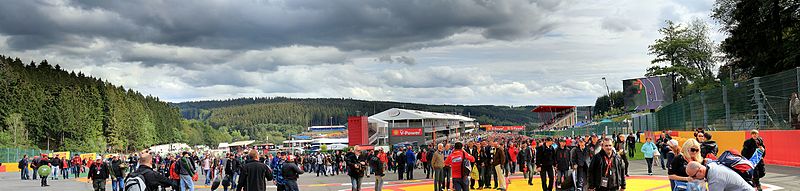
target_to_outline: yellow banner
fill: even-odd
[[[52,157],[56,157],[57,154],[59,158],[70,158],[70,152],[68,151],[65,152],[54,152],[49,154],[48,156],[52,158]]]
[[[95,160],[97,155],[96,153],[84,153],[86,154],[81,154],[80,157],[82,160]]]

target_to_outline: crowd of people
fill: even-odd
[[[263,191],[270,181],[280,191],[299,191],[297,180],[301,174],[307,173],[318,176],[334,176],[345,174],[350,177],[353,191],[361,190],[363,178],[374,176],[374,190],[382,190],[384,177],[389,173],[396,173],[399,180],[414,180],[414,170],[422,170],[426,179],[433,179],[434,191],[494,189],[504,191],[508,189],[510,175],[520,172],[529,185],[533,185],[533,178],[539,174],[542,190],[623,190],[627,188],[626,179],[629,175],[629,160],[637,152],[643,152],[649,176],[654,174],[652,168],[660,166],[667,171],[671,186],[675,190],[686,188],[707,188],[711,190],[760,190],[760,178],[764,176],[763,161],[756,165],[754,172],[745,176],[714,161],[719,151],[710,134],[698,129],[694,138],[686,140],[682,146],[665,131],[655,137],[639,134],[597,135],[533,138],[511,133],[485,133],[471,134],[434,142],[424,145],[409,145],[397,146],[385,151],[380,146],[373,150],[357,150],[337,151],[329,153],[319,152],[307,154],[247,152],[227,153],[222,157],[207,153],[201,154],[186,152],[163,155],[146,151],[127,156],[113,155],[107,158],[98,157],[94,160],[82,159],[77,155],[72,158],[57,155],[51,158],[45,154],[31,158],[24,156],[18,164],[22,167],[21,180],[41,179],[41,186],[48,186],[47,179],[79,177],[82,172],[88,172],[88,178],[96,190],[104,190],[107,180],[111,179],[113,191],[121,191],[133,186],[145,190],[155,190],[194,191],[198,176],[205,176],[203,184],[211,186],[212,190]],[[754,129],[741,152],[742,157],[751,158],[754,153],[765,153],[763,141]],[[37,175],[37,168],[47,166],[53,169],[51,174]],[[635,149],[640,136],[646,140],[640,149]]]

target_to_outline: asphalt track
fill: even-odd
[[[51,187],[39,188],[39,181],[19,181],[19,173],[0,173],[0,191],[87,191],[92,190],[91,184],[85,178],[62,180],[48,180]],[[644,161],[631,161],[630,175],[632,175],[628,181],[628,190],[635,191],[656,191],[669,190],[669,183],[666,177],[666,171],[659,168],[653,170],[656,176],[646,176],[647,172]],[[762,181],[765,185],[765,190],[800,190],[800,168],[773,166],[767,165],[768,175]],[[349,177],[345,175],[315,177],[317,174],[303,174],[299,181],[301,191],[337,191],[350,189]],[[415,180],[402,180],[398,181],[396,173],[389,173],[385,178],[384,190],[397,191],[433,191],[432,180],[425,178],[421,170],[415,170]],[[532,186],[528,185],[526,180],[522,180],[522,175],[518,173],[511,177],[510,191],[518,190],[531,191],[541,190],[541,184],[536,176]],[[364,177],[363,184],[363,190],[373,190],[374,184],[374,177]],[[200,191],[207,191],[211,188],[202,184],[195,187]],[[268,190],[276,190],[276,187],[268,183]],[[111,186],[107,183],[106,190],[111,190]],[[201,177],[199,183],[205,180]]]

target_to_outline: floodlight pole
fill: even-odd
[[[602,77],[602,81],[603,80],[605,85],[607,89],[608,96],[611,106],[610,104],[609,111],[610,111],[614,104],[613,100],[611,96],[609,87],[607,83],[606,77]]]

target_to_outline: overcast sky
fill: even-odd
[[[647,55],[647,46],[660,36],[657,31],[667,19],[685,23],[697,17],[714,26],[709,16],[714,0],[366,0],[257,0],[132,1],[0,0],[0,54],[22,58],[27,61],[45,59],[68,70],[80,71],[170,102],[247,97],[283,96],[294,97],[329,97],[444,104],[532,105],[545,104],[593,105],[596,97],[607,93],[601,77],[607,77],[611,90],[622,90],[621,80],[643,76],[653,56]],[[724,37],[713,29],[712,39],[718,41]]]

